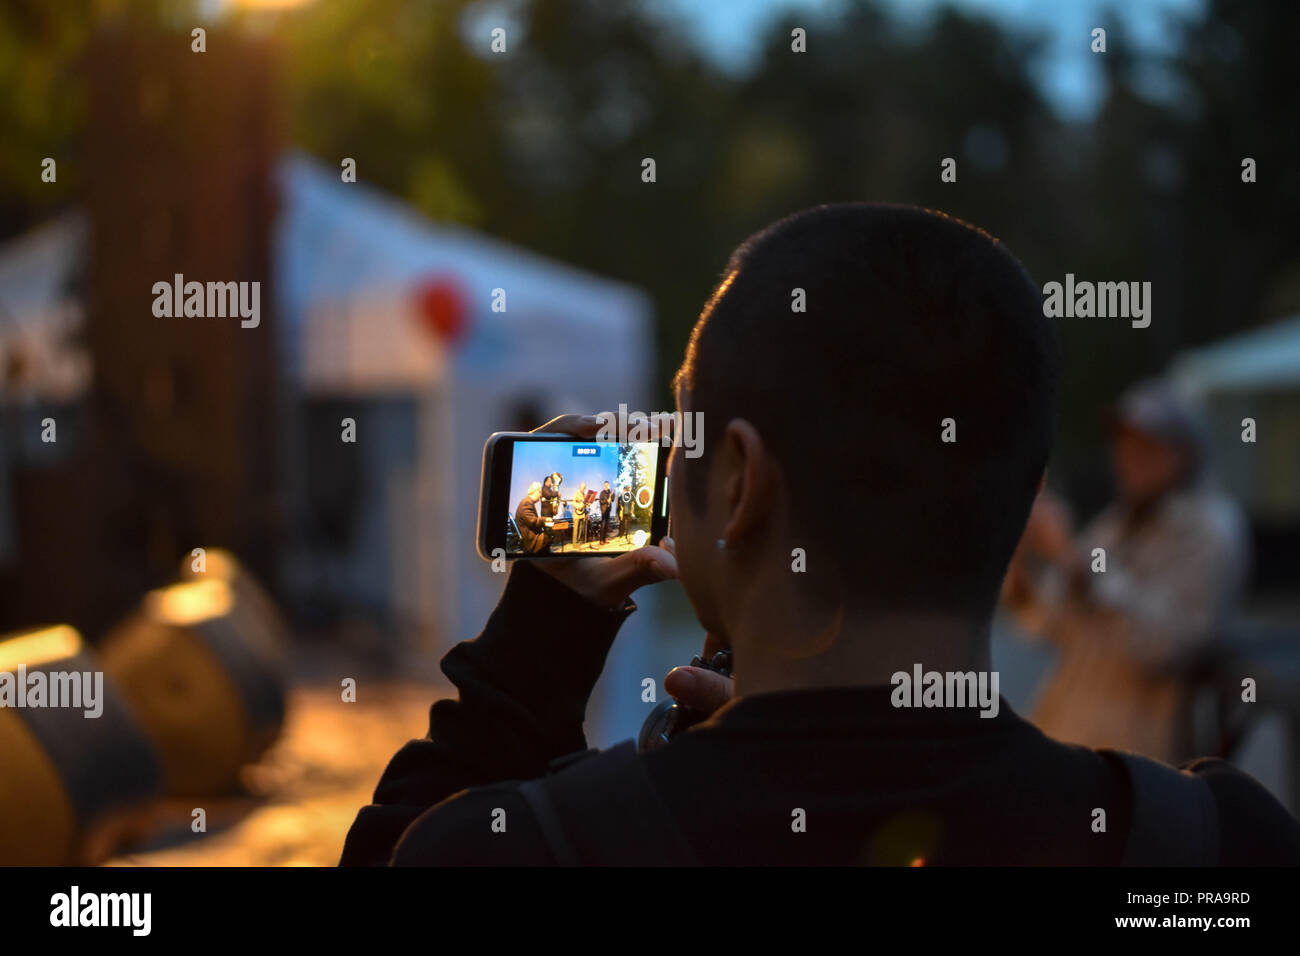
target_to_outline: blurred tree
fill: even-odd
[[[358,177],[406,199],[431,218],[479,227],[485,225],[486,205],[492,191],[502,193],[504,142],[492,100],[493,72],[488,62],[474,55],[462,44],[458,24],[466,2],[400,3],[389,0],[340,0],[304,6],[285,15],[278,26],[286,49],[286,75],[296,143],[335,166],[347,156],[356,160]]]
[[[1278,0],[1249,4],[1212,0],[1197,15],[1167,22],[1174,52],[1167,58],[1132,50],[1117,11],[1098,18],[1117,25],[1103,60],[1108,93],[1095,120],[1066,133],[1075,144],[1079,168],[1067,194],[1069,204],[1056,229],[1069,254],[1049,273],[1086,272],[1116,280],[1151,280],[1154,312],[1150,328],[1133,331],[1113,322],[1078,322],[1066,324],[1067,368],[1064,434],[1058,453],[1077,501],[1099,506],[1103,491],[1099,405],[1139,376],[1159,374],[1179,350],[1242,331],[1300,308],[1300,234],[1293,225],[1300,210],[1300,173],[1293,160],[1300,148],[1300,64],[1290,47],[1300,25],[1300,6]],[[1242,159],[1257,160],[1258,182],[1242,183]]]
[[[84,119],[85,91],[74,69],[92,27],[93,0],[70,0],[55,5],[41,0],[7,0],[0,8],[0,163],[0,236],[8,236],[32,226],[72,195],[79,176],[74,154],[76,135]],[[55,158],[57,178],[54,183],[42,182],[42,159]]]
[[[85,123],[88,98],[81,61],[95,28],[106,23],[149,22],[187,31],[196,23],[197,0],[6,0],[0,7],[0,160],[0,240],[34,226],[60,206],[80,197],[78,190],[84,182],[79,135]],[[42,161],[47,157],[55,159],[55,182],[42,181]]]
[[[1166,239],[1182,240],[1181,254],[1171,267],[1185,285],[1186,331],[1184,345],[1219,337],[1276,317],[1269,309],[1300,308],[1300,289],[1293,283],[1300,268],[1300,165],[1300,61],[1293,46],[1300,33],[1300,4],[1279,1],[1249,4],[1210,0],[1203,17],[1185,23],[1174,64],[1186,93],[1173,111],[1176,121],[1174,146],[1186,171],[1177,190],[1169,194],[1171,229]],[[1258,182],[1242,183],[1242,159],[1256,159]]]
[[[1179,349],[1265,320],[1279,309],[1300,307],[1300,235],[1291,225],[1300,206],[1300,173],[1295,166],[1300,65],[1289,46],[1300,25],[1300,6],[1278,0],[1245,4],[1208,0],[1203,11],[1169,24],[1172,54],[1164,57],[1131,46],[1123,10],[1108,14],[1110,49],[1101,59],[1108,91],[1095,120],[1063,122],[1044,100],[1034,79],[1046,52],[1044,37],[1011,31],[989,19],[942,7],[925,19],[894,20],[880,0],[848,0],[819,12],[788,13],[765,29],[760,58],[745,76],[723,73],[662,5],[645,0],[330,0],[281,11],[238,14],[281,41],[295,141],[329,163],[356,158],[359,176],[439,220],[464,224],[651,291],[658,313],[661,401],[669,403],[666,381],[729,250],[752,231],[805,205],[847,199],[881,199],[929,205],[974,222],[1006,241],[1040,282],[1063,277],[1153,281],[1155,319],[1146,331],[1104,321],[1064,321],[1068,360],[1061,457],[1067,472],[1096,455],[1100,406],[1134,377],[1156,371]],[[185,30],[195,7],[189,0],[9,0],[0,11],[1,232],[11,235],[75,194],[76,164],[60,164],[57,188],[38,181],[43,155],[73,155],[85,99],[68,72],[97,17],[148,17]],[[1257,159],[1259,183],[1241,183],[1241,159]],[[791,50],[792,27],[807,30],[808,53]],[[491,29],[507,28],[506,51],[491,52]],[[957,161],[957,182],[939,180],[944,158]],[[656,159],[657,182],[641,181],[644,158]]]

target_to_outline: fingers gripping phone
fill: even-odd
[[[625,442],[584,440],[565,435],[502,432],[491,435],[485,444],[476,546],[484,560],[525,558],[536,559],[615,555],[659,542],[668,529],[667,462],[671,449],[657,441]]]

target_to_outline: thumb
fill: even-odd
[[[654,546],[647,546],[603,560],[602,585],[606,591],[626,596],[642,586],[677,577],[677,564],[675,556],[669,552]]]
[[[733,694],[734,684],[731,678],[704,668],[689,666],[681,666],[673,669],[664,679],[664,689],[681,704],[704,714],[711,714],[730,700]]]

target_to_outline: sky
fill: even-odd
[[[880,0],[901,19],[920,21],[946,6],[989,16],[1007,25],[1047,34],[1049,47],[1033,74],[1048,100],[1064,118],[1087,121],[1104,99],[1104,82],[1096,56],[1090,50],[1092,28],[1106,27],[1108,43],[1128,42],[1155,55],[1172,50],[1176,36],[1170,18],[1195,18],[1203,13],[1208,0]],[[810,50],[815,42],[814,18],[834,10],[845,0],[644,0],[648,7],[677,22],[709,58],[724,68],[741,73],[757,54],[765,25],[786,10],[807,10],[810,15]],[[214,16],[230,8],[279,9],[328,0],[199,0]],[[481,26],[484,18],[510,23],[510,9],[518,0],[479,0],[467,22]],[[1154,68],[1138,78],[1139,89],[1156,99],[1173,92],[1162,72]],[[1117,11],[1118,22],[1103,22],[1114,18],[1102,15],[1107,8]]]
[[[1103,0],[947,0],[884,0],[902,19],[928,17],[944,5],[987,15],[1006,24],[1046,32],[1050,38],[1049,50],[1035,75],[1047,98],[1065,118],[1088,119],[1101,101],[1105,88],[1094,56],[1089,49],[1092,28],[1105,26],[1110,44],[1126,36],[1143,49],[1157,53],[1171,49],[1175,32],[1166,25],[1169,14],[1194,18],[1204,10],[1206,0],[1110,0],[1109,7],[1122,10],[1118,27],[1102,20]],[[807,10],[814,14],[835,9],[839,0],[651,0],[688,28],[713,60],[730,69],[743,70],[756,54],[756,40],[767,22],[786,9]],[[1150,93],[1159,96],[1162,78],[1156,73],[1150,77]]]

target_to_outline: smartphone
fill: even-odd
[[[668,530],[667,461],[672,448],[657,441],[627,442],[582,440],[566,435],[500,432],[492,434],[485,443],[477,534],[477,551],[485,560],[526,558],[535,559],[615,555],[659,542]]]

